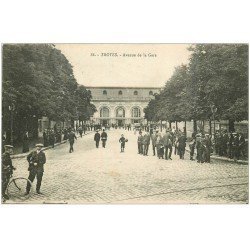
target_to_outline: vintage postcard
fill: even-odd
[[[248,44],[2,44],[2,204],[168,204],[249,204],[248,131],[248,66],[249,48]]]

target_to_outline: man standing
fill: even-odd
[[[103,131],[101,135],[102,145],[103,148],[105,148],[107,139],[107,132],[106,134],[105,129],[103,129]]]
[[[163,137],[163,142],[165,149],[165,160],[168,160],[168,157],[171,161],[172,159],[171,160],[172,150],[172,139],[171,135],[169,131],[169,129],[167,129],[165,135]],[[168,151],[169,149],[169,153],[168,155]]]
[[[99,132],[97,129],[96,132],[94,136],[94,140],[96,143],[96,148],[99,148],[100,136]]]
[[[13,152],[13,146],[11,145],[4,145],[5,152],[2,155],[2,198],[6,200],[10,199],[9,198],[7,194],[5,193],[9,182],[10,177],[12,176],[13,170],[15,170],[15,169],[12,164],[12,159],[11,161],[10,154],[14,153]]]
[[[151,136],[152,143],[153,155],[155,156],[156,143],[157,135],[158,131],[153,131],[153,134]]]
[[[72,129],[69,134],[68,137],[69,142],[70,144],[70,148],[69,153],[73,152],[74,151],[73,146],[73,145],[75,141],[75,138],[77,141],[77,138],[73,130],[74,129]]]
[[[205,153],[204,162],[210,163],[210,156],[212,144],[209,134],[205,134],[204,145],[205,146],[204,149]]]
[[[46,162],[46,158],[45,153],[41,150],[43,146],[43,144],[36,144],[36,150],[32,152],[27,156],[27,160],[29,163],[29,169],[28,167],[29,174],[28,178],[32,183],[34,180],[36,176],[37,179],[36,191],[38,194],[42,194],[40,191],[44,169],[44,165]],[[27,182],[26,191],[26,195],[28,195],[30,191],[31,186],[29,182]]]
[[[146,156],[148,155],[148,150],[150,142],[150,135],[148,131],[147,131],[143,137],[143,155]]]
[[[142,142],[143,144],[143,139],[142,132],[140,131],[137,139],[138,147],[138,154],[143,154],[143,145]]]
[[[178,150],[180,159],[184,159],[185,150],[186,144],[186,138],[184,134],[185,133],[181,133],[181,134],[178,139],[177,144],[178,142]]]

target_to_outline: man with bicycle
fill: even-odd
[[[4,148],[5,148],[5,152],[2,155],[2,198],[6,200],[10,199],[9,198],[7,194],[5,193],[10,179],[13,173],[13,169],[14,171],[15,169],[12,164],[12,159],[11,161],[10,155],[13,154],[13,146],[11,145],[5,145]]]

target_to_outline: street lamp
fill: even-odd
[[[214,127],[214,137],[215,135],[215,114],[217,111],[217,109],[214,104],[213,106],[212,104],[211,109],[213,115]]]
[[[13,147],[13,112],[15,109],[15,107],[13,103],[10,105],[9,104],[10,118],[10,131],[11,129],[10,134],[10,138],[11,144]]]

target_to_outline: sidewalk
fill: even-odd
[[[29,152],[18,154],[13,155],[12,154],[11,159],[16,159],[23,158],[27,157],[29,153],[33,151],[35,148],[36,147],[32,148],[29,151]],[[64,144],[69,140],[64,140],[62,141],[54,144],[54,147],[58,146],[62,144]],[[52,148],[52,146],[49,146],[42,148],[42,151],[44,151]],[[86,134],[81,135],[84,136],[85,136],[95,131],[86,131]],[[75,136],[77,136],[78,139],[80,136],[79,134]]]

